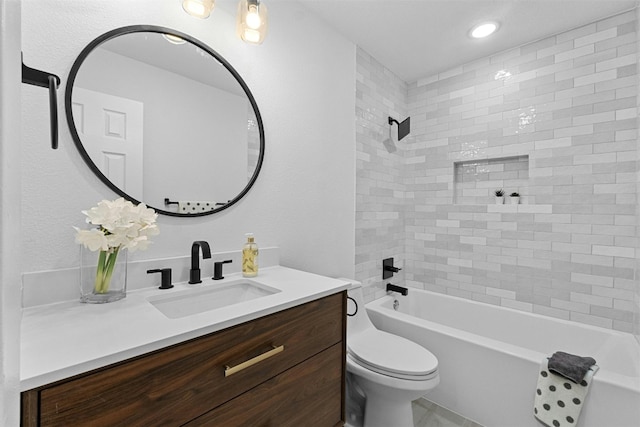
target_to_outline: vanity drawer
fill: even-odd
[[[39,426],[71,426],[75,425],[110,426],[118,425],[135,426],[181,425],[230,400],[342,341],[344,332],[344,293],[339,293],[249,322],[76,377],[70,380],[28,392],[26,401],[33,401],[35,392],[39,393]],[[225,369],[258,357],[265,353],[271,356],[225,378]],[[274,346],[284,348],[280,352],[272,351]]]
[[[237,398],[198,418],[184,427],[256,426],[301,426],[330,427],[342,425],[341,401],[342,379],[342,344],[337,344],[274,378],[273,378]]]

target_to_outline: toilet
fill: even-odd
[[[355,284],[348,290],[347,347],[346,367],[348,375],[347,382],[347,425],[358,425],[362,420],[354,410],[364,398],[364,427],[413,427],[413,419],[411,402],[419,398],[438,385],[439,381],[437,358],[423,347],[407,339],[376,329],[366,313],[361,284]]]

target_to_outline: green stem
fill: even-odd
[[[104,273],[104,269],[107,253],[106,251],[100,251],[97,265],[96,270],[96,276],[95,280],[94,289],[96,293],[103,293],[102,288]]]
[[[96,280],[94,288],[96,293],[103,294],[108,292],[110,283],[115,266],[119,250],[117,247],[113,252],[104,251],[100,251],[96,274]]]
[[[103,283],[103,293],[108,292],[110,283],[115,266],[119,250],[119,246],[111,253],[107,259],[107,261]]]

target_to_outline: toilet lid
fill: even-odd
[[[403,377],[410,376],[422,377],[430,375],[437,370],[438,364],[437,358],[423,347],[407,339],[378,330],[373,327],[353,336],[349,336],[347,341],[348,352],[356,362],[375,371],[392,376],[396,375]]]

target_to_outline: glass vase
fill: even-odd
[[[89,303],[108,303],[120,300],[126,297],[127,273],[127,250],[123,249],[113,249],[109,251],[90,251],[81,244],[80,265],[80,298],[82,302]]]

